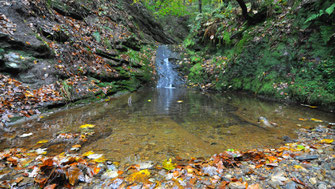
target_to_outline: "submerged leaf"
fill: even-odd
[[[170,157],[169,161],[165,160],[164,161],[162,165],[163,165],[163,168],[169,171],[172,170],[176,167],[176,164],[172,163],[172,159]]]
[[[130,175],[128,179],[131,182],[135,182],[135,181],[139,182],[143,182],[147,180],[150,175],[150,174],[149,170],[145,169],[146,170],[142,170],[138,172],[136,172]]]

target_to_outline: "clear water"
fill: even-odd
[[[185,89],[148,88],[119,98],[59,112],[41,119],[14,126],[12,132],[2,133],[0,140],[0,148],[20,147],[31,148],[48,148],[48,155],[54,155],[70,149],[76,143],[72,141],[54,141],[58,133],[81,133],[80,125],[87,124],[93,124],[97,126],[93,129],[95,133],[84,143],[82,149],[78,153],[83,153],[91,150],[97,153],[102,153],[111,160],[125,162],[136,159],[160,161],[167,158],[178,156],[185,158],[196,157],[206,157],[223,151],[228,148],[241,149],[250,149],[264,147],[275,147],[284,143],[282,136],[288,136],[295,139],[295,129],[302,127],[310,127],[319,124],[312,121],[300,121],[299,118],[315,118],[331,122],[335,122],[334,114],[323,112],[305,107],[284,105],[280,103],[265,102],[258,99],[240,94],[203,94],[197,91]],[[263,128],[256,122],[259,116],[265,117],[270,121],[278,124],[277,128]],[[46,144],[36,144],[39,140],[47,139],[53,141]],[[32,136],[24,138],[18,136],[32,132]],[[128,102],[130,95],[132,99],[131,107]]]

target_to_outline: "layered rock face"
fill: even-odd
[[[173,43],[172,39],[163,32],[162,28],[144,8],[130,0],[123,1],[113,0],[108,1],[102,0],[96,1],[82,0],[78,1],[66,0],[6,0],[0,2],[0,84],[2,85],[0,111],[4,115],[3,119],[7,120],[16,113],[27,116],[37,113],[32,109],[62,101],[80,99],[88,95],[92,95],[98,91],[106,93],[117,90],[111,90],[111,86],[100,86],[96,83],[130,80],[130,76],[119,72],[125,68],[135,69],[139,72],[143,71],[142,66],[132,62],[126,52],[130,49],[138,52],[143,45],[157,42],[164,43]]]

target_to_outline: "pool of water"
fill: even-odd
[[[92,124],[96,126],[91,129],[95,133],[87,137],[88,141],[81,143],[82,147],[78,153],[83,153],[87,151],[92,151],[105,154],[108,159],[124,162],[138,160],[146,160],[161,161],[166,158],[179,156],[183,158],[198,157],[207,157],[215,153],[219,153],[229,148],[238,149],[249,149],[265,147],[275,147],[284,143],[283,135],[295,139],[295,130],[300,127],[310,127],[320,124],[309,120],[314,118],[330,122],[335,122],[334,114],[323,112],[305,107],[287,105],[280,103],[267,102],[245,95],[224,93],[206,94],[188,89],[167,89],[147,88],[134,93],[106,101],[61,111],[39,119],[12,126],[12,131],[3,133],[0,139],[0,149],[13,147],[36,148],[47,148],[48,154],[53,155],[69,150],[73,145],[80,142],[71,139],[62,141],[55,139],[60,133],[75,133],[79,134],[85,132],[79,127],[84,124]],[[271,122],[276,123],[278,127],[268,128],[264,127],[257,121],[260,116],[265,117]],[[30,136],[23,138],[19,136],[25,133],[34,133]],[[44,139],[50,142],[43,144],[37,144],[37,142]],[[298,118],[308,119],[303,122]]]

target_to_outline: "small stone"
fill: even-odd
[[[322,183],[318,185],[318,189],[327,189],[327,188],[326,184]]]
[[[268,183],[271,187],[276,189],[277,188],[282,188],[280,186],[280,182],[276,181],[268,181]]]
[[[101,176],[101,179],[109,179],[117,177],[118,175],[117,171],[109,171],[111,170],[107,171]]]
[[[285,187],[287,189],[296,189],[296,183],[291,181],[292,182],[287,183]]]
[[[284,176],[284,172],[277,172],[275,173],[271,176],[271,181],[276,182],[277,182],[281,185],[283,185],[285,181],[286,183],[288,180],[289,179]]]
[[[300,156],[296,156],[295,159],[302,161],[306,161],[318,159],[320,157],[317,155],[304,155]]]
[[[317,183],[317,179],[314,177],[313,177],[309,179],[310,183],[313,185],[315,185]]]
[[[233,182],[229,184],[229,188],[234,189],[245,189],[246,187],[246,185],[240,182]]]
[[[140,167],[140,169],[152,169],[154,165],[154,162],[150,161],[145,161],[147,162],[143,162],[139,163]]]

